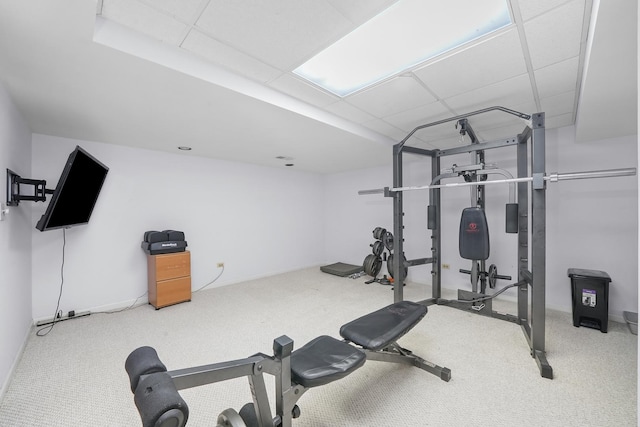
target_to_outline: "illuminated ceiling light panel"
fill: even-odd
[[[294,73],[339,96],[343,97],[411,68],[427,60],[512,24],[507,0],[401,0],[321,52],[296,69]]]

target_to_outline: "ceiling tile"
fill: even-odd
[[[523,122],[514,122],[509,125],[483,130],[479,136],[478,136],[480,140],[485,141],[492,141],[501,139],[510,138],[514,137],[522,132],[525,128],[526,124]]]
[[[534,72],[538,91],[540,98],[545,98],[569,91],[576,90],[579,62],[579,57],[574,57],[567,60],[539,69]]]
[[[529,20],[543,13],[547,12],[556,7],[568,2],[570,0],[517,0],[523,21]]]
[[[440,98],[446,98],[522,74],[527,70],[517,30],[515,28],[465,49],[419,69],[413,72]]]
[[[238,73],[255,80],[262,82],[267,82],[274,79],[283,73],[276,69],[229,46],[207,36],[196,30],[191,30],[181,46],[184,49],[202,57],[207,60],[223,66]]]
[[[176,45],[181,41],[183,36],[187,30],[187,26],[156,10],[146,5],[134,0],[103,0],[102,16],[107,19],[117,22],[125,26],[164,42]]]
[[[196,25],[206,33],[270,65],[283,70],[291,70],[308,58],[353,29],[354,25],[327,2],[314,0],[281,0],[276,2],[254,1],[211,0]]]
[[[381,134],[389,137],[398,142],[407,136],[405,132],[379,119],[375,119],[370,121],[368,121],[361,124],[366,127]]]
[[[374,120],[375,118],[369,114],[354,106],[342,100],[338,101],[325,107],[324,106],[325,110],[358,124],[368,121]]]
[[[583,0],[575,0],[527,22],[524,27],[533,68],[536,70],[544,67],[579,55],[582,41],[587,36],[582,34],[585,4]]]
[[[399,76],[345,98],[346,101],[379,118],[384,117],[434,102],[436,99],[419,83],[411,77]]]
[[[556,116],[561,114],[570,113],[574,111],[575,96],[576,92],[575,91],[572,91],[542,99],[541,100],[541,106],[547,117],[548,116]]]
[[[351,0],[347,1],[343,0],[327,0],[331,5],[354,24],[358,26],[371,19],[398,1],[399,0]]]
[[[337,101],[338,99],[336,96],[317,88],[313,85],[289,73],[282,75],[268,84],[270,86],[280,91],[312,104],[321,107],[328,105]]]
[[[193,24],[193,23],[208,0],[140,0],[141,2],[146,4],[151,7],[163,11],[188,24]],[[106,3],[111,0],[102,0]]]
[[[575,123],[574,118],[574,113],[566,113],[562,114],[545,118],[545,127],[548,129],[563,127],[572,125]]]
[[[453,114],[444,106],[440,102],[435,102],[430,104],[422,106],[386,117],[384,117],[384,120],[396,127],[409,132],[421,125],[427,124],[453,116]],[[442,126],[434,126],[433,129],[442,129]],[[422,130],[418,132],[423,132]]]
[[[459,114],[463,114],[474,111],[494,106],[501,106],[507,108],[513,108],[514,105],[519,105],[533,102],[533,97],[530,80],[528,74],[524,74],[519,76],[450,98],[444,101]]]

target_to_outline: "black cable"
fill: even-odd
[[[59,295],[56,308],[54,315],[53,322],[49,325],[40,329],[36,333],[36,335],[41,337],[47,335],[54,327],[58,320],[59,310],[61,298],[63,292],[64,276],[65,253],[66,241],[66,228],[62,228],[63,236],[62,257],[61,270],[60,269],[61,279]],[[41,333],[43,331],[48,328],[47,332]]]

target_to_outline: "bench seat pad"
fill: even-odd
[[[427,307],[410,301],[402,301],[390,305],[354,320],[342,326],[340,330],[340,334],[343,338],[360,346],[366,349],[376,351],[384,348],[396,341],[414,327],[427,313]]]
[[[344,377],[363,365],[366,360],[366,355],[360,350],[347,343],[328,336],[324,335],[317,338],[291,353],[291,374],[293,382],[308,388],[323,385]]]

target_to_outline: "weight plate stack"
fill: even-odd
[[[373,254],[370,254],[365,257],[363,264],[364,271],[368,276],[376,277],[380,271],[382,265],[382,261],[380,257]]]

